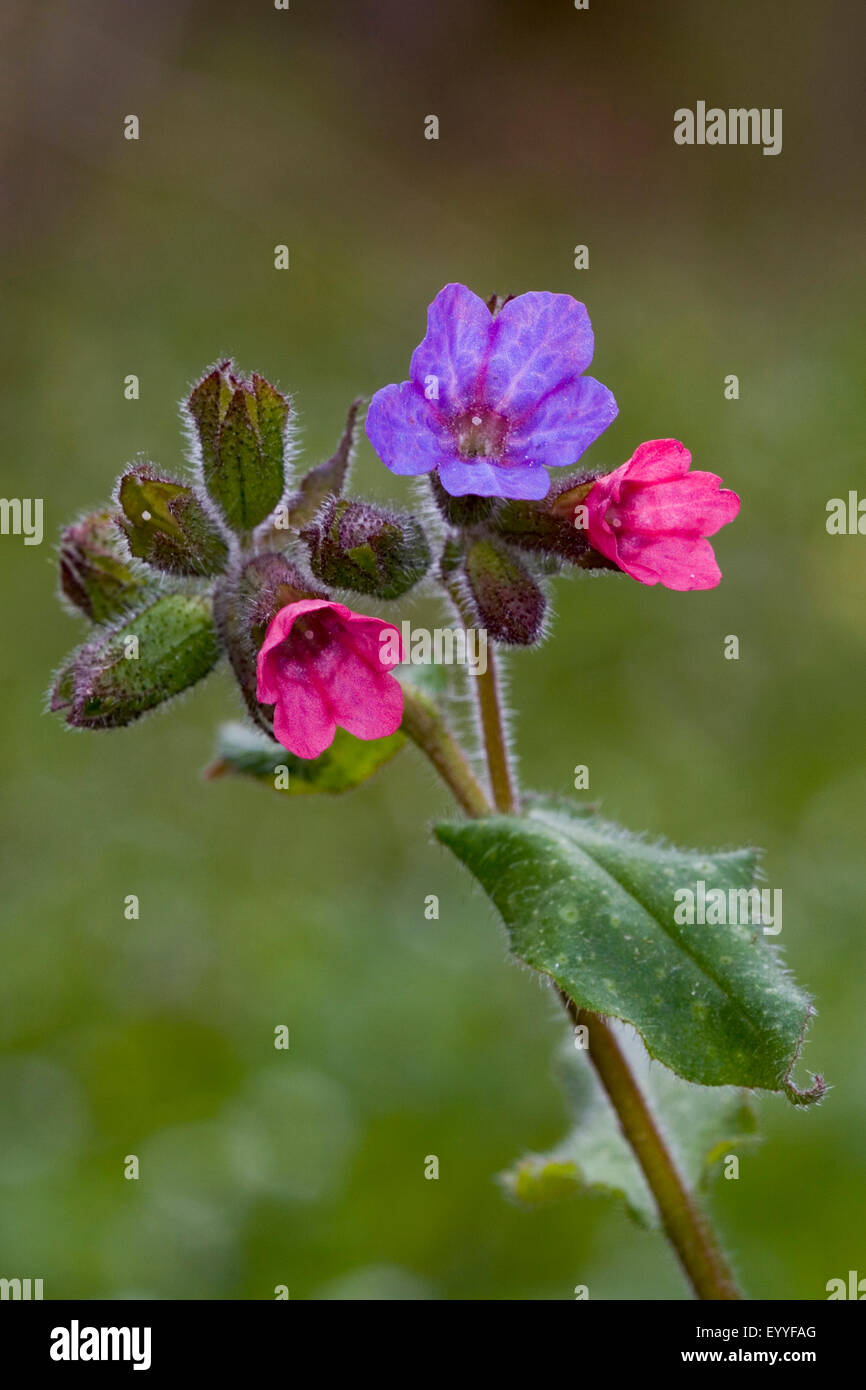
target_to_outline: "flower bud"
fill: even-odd
[[[59,672],[51,698],[51,708],[67,711],[67,723],[79,728],[98,729],[129,725],[147,711],[168,700],[206,676],[218,660],[219,648],[208,598],[175,594],[161,597],[134,616],[80,648]]]
[[[300,534],[310,549],[312,573],[328,584],[385,599],[397,598],[409,590],[427,572],[431,559],[429,545],[420,523],[409,514],[388,511],[374,504],[331,497],[324,505],[315,521]]]
[[[126,537],[132,554],[162,571],[185,576],[210,576],[225,568],[229,547],[191,487],[170,479],[160,477],[150,465],[143,464],[131,469],[121,477],[118,489],[118,499],[124,512],[118,521]]]
[[[65,597],[95,623],[103,623],[114,619],[141,601],[146,587],[146,580],[134,572],[123,553],[114,513],[102,510],[62,530],[59,551],[60,584]]]
[[[231,529],[244,534],[263,522],[281,500],[286,486],[290,401],[256,373],[249,383],[235,376],[228,360],[206,375],[192,392],[186,405],[197,438],[202,477],[208,493]]]
[[[537,581],[519,558],[497,539],[486,537],[470,541],[464,558],[463,571],[480,623],[494,640],[511,645],[525,646],[537,643],[542,636],[546,603],[545,594]]]
[[[280,554],[265,552],[247,561],[237,573],[218,582],[214,596],[214,614],[219,633],[249,712],[260,725],[270,731],[271,723],[268,712],[257,700],[257,655],[271,621],[282,608],[307,598],[328,598],[323,591],[315,588],[301,571]]]
[[[54,677],[48,699],[50,712],[59,713],[71,710],[74,697],[75,660],[79,652],[75,651],[66,660]]]

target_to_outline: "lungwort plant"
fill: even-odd
[[[205,677],[225,657],[237,680],[248,718],[222,728],[211,774],[252,777],[290,797],[355,788],[412,740],[450,787],[457,809],[434,832],[485,890],[503,918],[514,957],[548,979],[573,1027],[562,1070],[574,1114],[574,1130],[553,1153],[521,1159],[501,1181],[516,1200],[529,1204],[560,1199],[585,1184],[619,1194],[637,1220],[664,1228],[698,1298],[739,1298],[733,1274],[702,1208],[699,1190],[724,1158],[749,1138],[754,1125],[748,1091],[773,1091],[804,1107],[825,1092],[820,1076],[803,1090],[792,1079],[813,1006],[782,964],[762,913],[754,850],[698,853],[645,838],[602,820],[592,807],[519,790],[502,718],[501,648],[539,645],[547,633],[548,585],[561,570],[607,571],[677,590],[711,589],[721,578],[709,537],[737,516],[740,499],[712,473],[692,469],[689,451],[674,439],[643,442],[621,466],[601,477],[575,464],[618,413],[612,392],[587,374],[594,341],[586,308],[567,295],[539,292],[485,302],[461,285],[448,285],[430,305],[426,335],[412,356],[408,380],[376,391],[367,409],[366,432],[379,459],[396,475],[417,477],[418,514],[380,506],[347,492],[360,402],[354,402],[333,458],[299,475],[293,466],[291,401],[260,376],[245,380],[223,361],[198,382],[183,407],[191,444],[191,470],[176,478],[148,462],[129,465],[105,508],[63,530],[60,547],[61,592],[93,628],[55,677],[49,705],[75,729],[123,727]],[[448,604],[454,633],[485,636],[484,660],[456,673],[474,699],[485,773],[456,733],[445,673],[407,662],[403,626],[351,606],[399,600],[421,583]],[[691,890],[703,896],[697,918],[682,907]]]

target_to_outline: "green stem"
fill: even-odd
[[[573,1024],[587,1026],[590,1042],[588,1055],[656,1201],[664,1229],[699,1300],[736,1300],[742,1296],[708,1221],[682,1177],[606,1018],[580,1009],[562,990],[557,992]],[[424,752],[450,788],[464,811],[472,818],[483,817],[494,810],[475,777],[467,759],[436,706],[412,687],[404,689],[404,728]],[[496,809],[506,814],[515,812],[518,804],[505,742],[495,663],[489,650],[486,676],[476,676],[480,716]],[[465,622],[464,606],[458,593],[451,592]]]
[[[517,795],[512,773],[501,709],[496,655],[492,646],[488,643],[486,669],[484,673],[472,677],[476,683],[478,703],[493,799],[497,810],[505,814],[516,814],[518,810]]]
[[[475,776],[461,748],[436,705],[414,687],[404,685],[404,709],[401,727],[425,754],[453,793],[458,803],[469,817],[478,818],[490,814],[493,809]]]
[[[512,772],[500,697],[500,684],[497,658],[494,646],[490,641],[486,643],[486,666],[483,673],[475,672],[470,678],[475,684],[479,714],[493,800],[496,809],[504,814],[517,814],[519,810],[517,792]],[[471,627],[474,620],[456,581],[448,584],[448,590],[465,628]]]
[[[742,1296],[706,1217],[687,1188],[668,1149],[608,1021],[600,1016],[581,1009],[562,991],[557,992],[573,1024],[586,1026],[589,1036],[588,1055],[616,1113],[623,1133],[638,1161],[656,1201],[665,1231],[698,1298],[702,1300],[737,1300]]]

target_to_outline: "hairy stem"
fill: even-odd
[[[586,1025],[590,1038],[589,1057],[656,1201],[665,1231],[698,1298],[702,1300],[737,1300],[742,1296],[708,1221],[682,1177],[607,1019],[580,1009],[561,989],[557,992],[574,1026]],[[436,706],[417,690],[404,689],[404,727],[447,783],[461,807],[471,817],[482,817],[494,811],[463,752]],[[489,649],[486,675],[477,677],[480,714],[495,809],[507,814],[517,813],[517,797],[510,766],[500,705],[495,661]],[[465,623],[467,617],[460,593],[449,591]]]
[[[664,1229],[698,1298],[704,1300],[738,1300],[741,1296],[725,1257],[718,1245],[708,1221],[685,1184],[607,1019],[581,1009],[562,991],[557,992],[573,1024],[587,1027],[589,1039],[588,1055],[618,1117],[621,1128],[641,1167],[658,1206]]]
[[[494,804],[497,810],[505,814],[516,814],[519,810],[517,791],[510,760],[500,697],[500,683],[496,653],[493,644],[488,641],[486,649],[486,668],[483,673],[475,672],[471,678],[475,685],[489,778]],[[449,582],[448,591],[464,626],[471,627],[474,620],[457,582]]]
[[[496,808],[506,814],[515,814],[518,810],[517,795],[511,768],[501,707],[496,656],[493,647],[488,644],[486,670],[475,677],[479,708],[492,793]]]
[[[413,686],[404,686],[404,712],[401,726],[425,754],[452,792],[461,808],[472,818],[482,817],[491,813],[493,808],[472,770],[461,748],[436,705]]]

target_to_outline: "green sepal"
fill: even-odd
[[[326,500],[315,520],[300,533],[310,552],[310,568],[316,578],[327,584],[383,599],[399,598],[423,578],[431,562],[430,548],[423,528],[414,516],[360,500],[341,499],[331,496]]]
[[[72,709],[75,693],[75,663],[79,652],[76,648],[66,659],[53,678],[51,688],[48,695],[48,709],[53,713],[62,713]]]
[[[176,594],[163,596],[135,615],[81,647],[61,669],[52,698],[52,707],[68,708],[67,723],[79,728],[98,729],[122,727],[201,680],[214,666],[220,653],[209,598]],[[71,706],[67,703],[71,687]]]
[[[123,550],[123,543],[117,527],[117,515],[108,509],[92,514],[62,530],[59,549],[59,565],[61,589],[65,598],[95,623],[100,624],[112,621],[141,603],[147,591],[147,578],[132,568]]]
[[[191,487],[175,480],[159,476],[150,465],[138,465],[122,475],[118,487],[118,499],[124,515],[118,520],[133,555],[162,571],[183,576],[212,576],[224,570],[228,557],[228,547],[224,538]]]
[[[585,528],[577,523],[580,508],[594,485],[596,477],[581,469],[574,477],[559,480],[553,484],[547,497],[541,501],[505,500],[492,517],[490,526],[510,545],[544,560],[552,571],[565,563],[589,570],[617,570],[618,566],[591,546]]]
[[[540,583],[523,562],[500,540],[491,536],[483,536],[467,543],[463,564],[465,578],[478,618],[478,622],[494,640],[504,644],[522,646],[537,644],[543,633],[546,608],[546,596]]]
[[[229,527],[240,534],[248,533],[273,512],[283,496],[287,480],[287,428],[291,409],[289,400],[257,373],[248,383],[235,375],[228,360],[206,375],[191,393],[186,406],[198,441],[198,453],[204,487]]]

